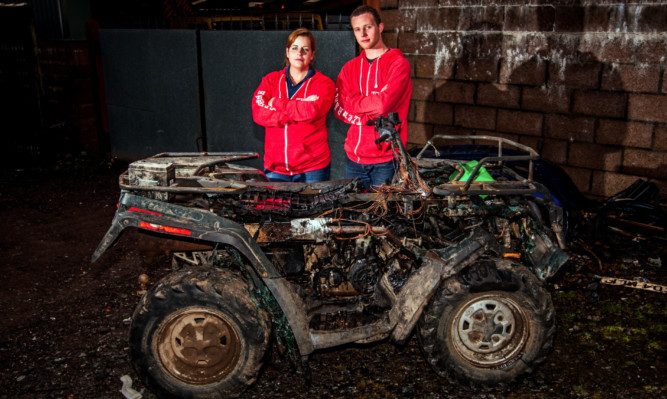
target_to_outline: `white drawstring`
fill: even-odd
[[[360,70],[359,85],[360,91],[363,95],[362,79],[363,65],[363,57],[361,57],[360,60]]]
[[[369,93],[369,88],[370,74],[372,70],[372,65],[370,65],[369,68],[368,75],[367,73],[366,86],[366,91],[365,95],[368,95]]]
[[[375,89],[379,88],[378,87],[378,76],[379,64],[379,60],[381,57],[380,55],[375,61],[376,65],[375,82]]]
[[[305,89],[304,98],[307,98],[308,97],[308,93],[307,92],[311,79],[310,77],[307,81]]]
[[[295,93],[294,92],[290,98],[289,96],[289,92],[287,80],[285,80],[287,94],[289,99],[297,98],[296,96],[299,91],[304,87],[303,85],[299,86]],[[307,79],[307,83],[305,86],[305,93],[303,97],[304,98],[308,97],[307,96],[307,89],[312,78],[313,77],[311,77]]]

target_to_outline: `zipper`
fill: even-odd
[[[294,174],[289,170],[288,157],[288,151],[287,153],[288,145],[288,133],[287,129],[289,124],[285,124],[284,133],[284,137],[285,143],[284,150],[285,166],[287,173],[288,171],[291,177]],[[305,85],[305,93],[303,97],[304,98],[306,97],[309,84],[312,77],[307,79],[307,82],[304,82],[299,88],[290,98],[289,96],[289,92],[287,84],[287,79],[285,79],[286,92],[289,99],[296,98],[296,96],[299,92]]]
[[[286,171],[290,172],[290,176],[291,174],[291,173],[289,169],[288,158],[287,150],[288,146],[288,134],[287,130],[288,124],[285,124],[284,132],[284,136],[285,144],[284,149],[285,165]]]

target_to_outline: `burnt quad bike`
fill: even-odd
[[[120,177],[121,197],[112,225],[93,255],[93,262],[114,243],[124,229],[132,227],[170,239],[174,244],[173,271],[145,293],[132,318],[129,341],[133,365],[145,384],[161,397],[211,398],[237,396],[257,379],[270,342],[303,366],[313,351],[351,343],[368,343],[386,339],[402,344],[415,333],[425,358],[439,376],[469,384],[490,385],[509,381],[532,370],[544,361],[552,345],[555,331],[554,306],[543,283],[567,261],[562,230],[562,212],[546,189],[532,178],[532,162],[539,157],[534,150],[503,138],[473,136],[497,142],[498,154],[474,162],[409,156],[397,133],[397,114],[375,121],[379,145],[393,145],[398,170],[392,183],[366,190],[357,179],[309,183],[270,183],[259,169],[232,163],[259,156],[254,153],[164,153],[132,163]],[[526,161],[529,166],[526,177],[505,166],[510,161]],[[520,149],[521,155],[503,156],[503,145]],[[438,136],[436,140],[458,139],[462,136]]]

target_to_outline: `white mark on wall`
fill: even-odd
[[[564,79],[569,64],[596,60],[600,62],[633,62],[634,50],[649,45],[659,51],[659,47],[667,48],[667,35],[654,27],[648,32],[637,32],[647,27],[640,23],[642,15],[648,11],[643,5],[631,4],[619,4],[601,5],[595,0],[583,0],[582,6],[595,6],[595,13],[588,7],[584,22],[584,32],[541,32],[531,31],[517,32],[485,30],[483,22],[495,23],[496,5],[502,8],[507,5],[502,2],[490,1],[469,11],[475,14],[472,19],[482,23],[477,29],[465,30],[440,29],[431,18],[416,22],[415,31],[423,40],[424,46],[414,51],[418,54],[433,54],[436,74],[447,64],[466,56],[472,61],[481,58],[500,58],[505,72],[508,76],[519,66],[528,61],[547,62],[551,65],[560,80]],[[439,9],[458,7],[400,5],[399,8],[407,14],[415,15],[419,12],[435,12]],[[486,46],[484,36],[502,34],[502,48]],[[662,54],[654,54],[655,62],[665,63],[667,55]],[[532,12],[534,7],[520,7],[518,12],[525,13]],[[644,52],[652,56],[650,48]]]
[[[399,21],[413,21],[417,18],[415,10],[402,10],[404,11],[400,14],[400,18]],[[398,34],[399,30],[400,32],[409,31],[413,30],[412,26],[409,26],[406,30],[406,26],[399,23],[399,25],[395,29]]]
[[[502,58],[505,69],[509,75],[518,66],[532,59],[542,62],[544,58],[539,55],[544,53],[548,47],[547,39],[545,34],[540,32],[535,33],[531,32],[518,32],[514,33],[505,33],[503,39]]]
[[[548,55],[548,58],[550,62],[558,67],[558,76],[560,80],[565,80],[565,73],[567,66],[568,61],[568,57],[566,57],[561,49],[551,49]]]
[[[457,35],[453,40],[446,40],[442,43],[439,43],[435,54],[434,65],[434,76],[437,76],[442,64],[446,66],[452,62],[461,55],[462,49],[461,36]]]

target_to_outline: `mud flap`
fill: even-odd
[[[527,257],[532,265],[533,271],[538,278],[543,281],[548,278],[556,274],[559,269],[570,258],[566,252],[559,248],[557,243],[552,240],[546,232],[541,228],[534,226],[531,228],[527,229],[527,245],[525,249]]]
[[[487,232],[477,228],[472,234],[457,245],[443,249],[439,249],[428,251],[422,256],[423,262],[418,271],[409,279],[395,298],[397,305],[391,310],[390,319],[397,322],[391,336],[394,341],[402,344],[406,341],[432,296],[437,290],[441,281],[453,275],[474,261],[487,250],[493,241],[493,237]],[[383,280],[382,284],[389,284]]]
[[[117,212],[114,217],[112,221],[111,226],[101,241],[91,257],[91,263],[95,262],[102,254],[114,244],[126,226],[120,221],[123,219],[120,212]]]

